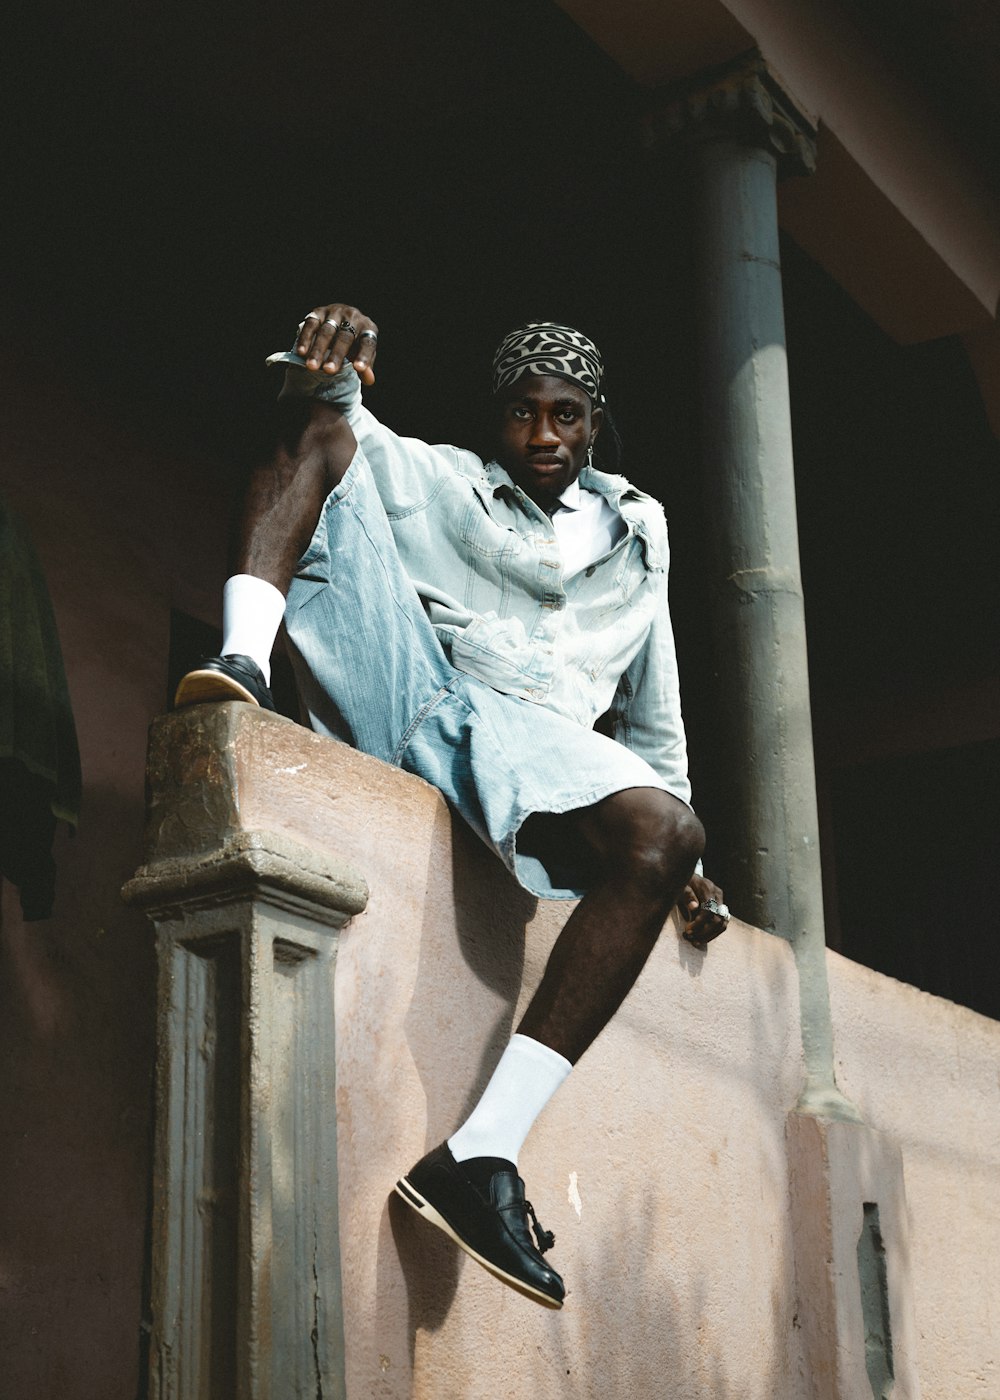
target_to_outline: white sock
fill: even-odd
[[[270,658],[276,635],[284,614],[285,597],[275,586],[262,579],[246,574],[239,574],[228,578],[223,591],[223,628],[222,655],[247,655],[261,668],[266,684],[270,685]]]
[[[471,1116],[447,1142],[456,1162],[486,1156],[503,1158],[517,1164],[519,1150],[536,1118],[568,1075],[573,1065],[562,1056],[539,1042],[520,1034],[514,1034]]]

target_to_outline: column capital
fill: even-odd
[[[812,173],[816,162],[816,127],[797,106],[756,49],[716,69],[707,70],[661,89],[644,123],[644,142],[654,152],[679,142],[694,143],[722,135],[765,149],[776,157],[779,175]]]

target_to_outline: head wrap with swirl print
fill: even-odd
[[[535,321],[513,330],[501,341],[493,360],[493,390],[495,394],[526,375],[555,375],[576,384],[588,394],[596,407],[604,404],[603,384],[604,368],[600,352],[590,339],[575,329],[555,323]]]

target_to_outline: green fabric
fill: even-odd
[[[26,529],[0,498],[0,758],[16,759],[44,785],[44,792],[53,815],[76,827],[80,810],[81,774],[76,731],[53,610],[42,569]],[[10,799],[0,792],[0,804]]]

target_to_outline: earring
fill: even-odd
[[[586,461],[587,468],[593,470],[593,444],[591,443],[588,447]]]

